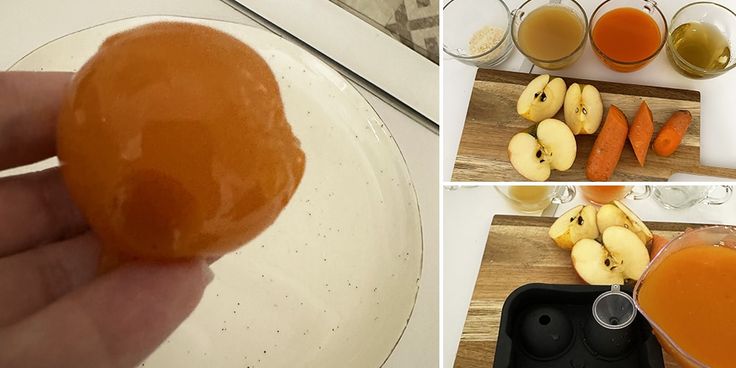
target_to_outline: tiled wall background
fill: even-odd
[[[384,32],[390,35],[422,55],[438,64],[439,18],[439,0],[329,0],[349,11]]]

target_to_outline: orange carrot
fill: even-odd
[[[684,110],[680,110],[675,112],[663,126],[658,133],[654,141],[653,148],[654,152],[658,155],[667,157],[676,151],[680,144],[692,120],[691,112]]]
[[[645,101],[642,102],[629,130],[628,137],[639,163],[643,167],[645,163],[648,150],[654,130],[653,117],[650,109]]]
[[[656,234],[653,234],[652,242],[651,246],[650,257],[652,259],[659,253],[670,240],[666,238]]]
[[[586,169],[586,175],[589,180],[594,181],[605,181],[609,180],[619,160],[626,141],[628,130],[628,125],[625,114],[612,104],[608,111],[605,122],[596,139],[587,162]]]

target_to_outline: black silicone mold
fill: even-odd
[[[664,364],[661,347],[651,332],[651,327],[642,316],[638,315],[632,324],[622,330],[607,330],[594,321],[591,309],[594,301],[601,293],[611,290],[608,286],[527,284],[517,289],[506,299],[503,307],[493,368],[664,368]],[[622,287],[623,292],[631,293],[631,288]]]

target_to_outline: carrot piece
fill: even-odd
[[[681,110],[674,112],[658,133],[654,141],[653,148],[654,152],[658,155],[667,157],[676,151],[680,144],[692,120],[692,116],[690,112],[685,110]]]
[[[644,166],[646,159],[646,157],[654,131],[654,127],[652,114],[645,100],[642,102],[629,130],[628,137],[640,166]]]
[[[653,259],[664,247],[664,246],[671,240],[656,234],[653,234],[653,235],[650,254],[650,259]]]
[[[595,141],[586,165],[586,175],[589,180],[594,181],[608,181],[610,178],[619,160],[626,141],[628,130],[628,125],[626,117],[616,106],[612,105],[608,111],[605,122],[598,135]]]

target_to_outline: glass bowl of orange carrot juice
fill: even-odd
[[[517,49],[533,63],[542,68],[550,70],[561,69],[577,61],[583,52],[587,35],[588,22],[586,13],[579,3],[574,0],[527,0],[518,8],[512,11],[513,20],[512,27],[512,39]]]
[[[614,70],[622,72],[630,72],[638,70],[644,67],[656,57],[665,45],[668,32],[667,21],[654,0],[606,0],[598,6],[591,18],[589,35],[592,47],[595,53],[604,64]]]
[[[655,257],[638,281],[633,295],[637,308],[649,321],[662,346],[684,367],[733,367],[733,343],[736,339],[736,237],[736,226],[713,226],[687,232],[669,242]]]

